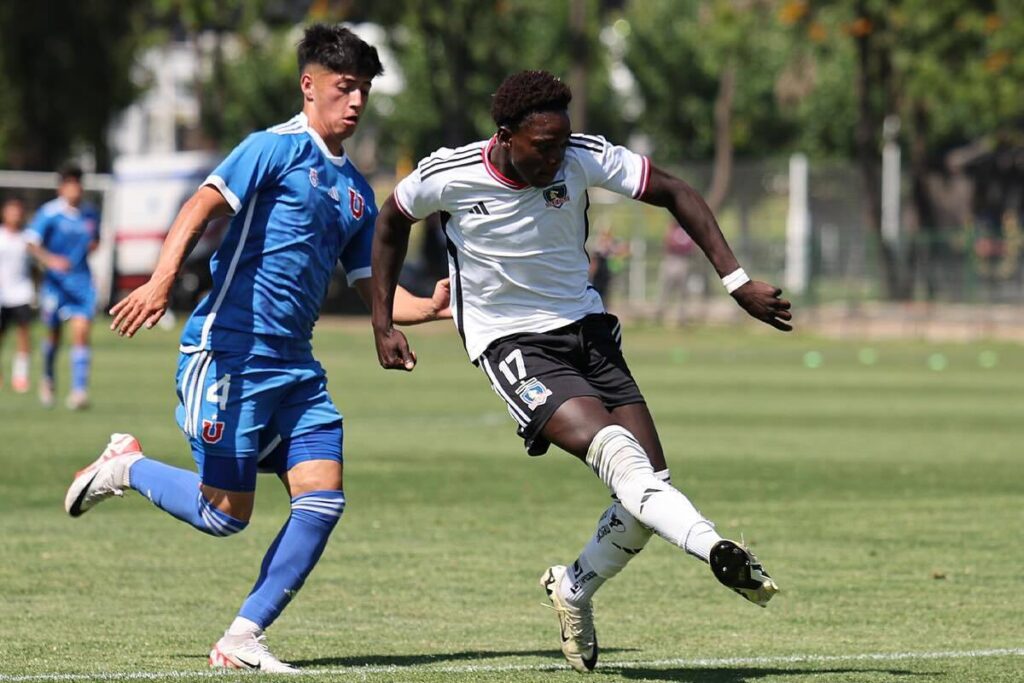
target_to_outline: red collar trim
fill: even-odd
[[[503,174],[490,162],[489,153],[498,140],[495,134],[482,151],[484,165],[489,175],[500,183],[510,188],[520,190],[529,186],[525,183],[519,183],[508,178]]]

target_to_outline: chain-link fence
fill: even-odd
[[[1024,300],[1024,269],[1021,264],[1024,247],[1020,216],[1006,214],[1000,222],[974,220],[962,225],[913,227],[913,213],[904,209],[899,242],[887,244],[894,273],[887,273],[881,237],[869,227],[868,201],[861,175],[851,162],[810,162],[808,174],[808,207],[811,225],[808,249],[809,275],[806,291],[794,297],[803,304],[858,304],[890,298],[890,279],[899,286],[901,300],[989,304],[1016,304]],[[728,196],[716,212],[722,230],[751,277],[781,284],[785,281],[787,225],[790,180],[788,160],[738,162],[734,168]],[[665,211],[601,191],[592,191],[590,251],[593,255],[602,236],[607,243],[609,233],[617,242],[611,258],[610,307],[627,302],[634,309],[657,313],[660,290],[666,285],[663,239],[673,220]],[[691,256],[684,291],[692,310],[722,294],[717,276],[699,252]],[[680,169],[679,174],[701,192],[708,186],[712,170],[708,164]],[[904,208],[908,201],[904,182]]]

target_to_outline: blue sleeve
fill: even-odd
[[[100,239],[100,212],[93,206],[88,206],[83,211],[83,216],[90,228],[92,242],[98,242]]]
[[[28,241],[32,243],[41,245],[45,248],[47,240],[51,231],[52,221],[50,220],[53,215],[41,208],[36,213],[26,230],[25,236]]]
[[[221,193],[231,206],[233,213],[237,214],[253,195],[263,188],[269,186],[281,176],[288,164],[290,147],[289,140],[284,136],[265,131],[251,134],[223,160],[203,183],[214,187]]]
[[[342,250],[340,260],[346,272],[347,280],[350,286],[357,280],[371,277],[371,255],[375,221],[378,213],[372,191],[364,190],[370,192],[365,209],[361,218],[356,232]]]

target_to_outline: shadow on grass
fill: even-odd
[[[291,664],[301,667],[323,667],[394,666],[411,666],[449,662],[481,660],[514,657],[539,657],[548,658],[558,662],[564,661],[560,650],[548,649],[550,650],[516,650],[496,651],[480,650],[446,653],[440,653],[413,655],[374,655],[320,658],[300,660],[288,660]],[[625,653],[638,651],[634,648],[615,648],[611,649],[602,649],[602,653]]]
[[[932,677],[940,675],[932,672],[920,672],[901,669],[837,668],[818,669],[813,667],[803,668],[755,667],[742,668],[720,667],[653,668],[629,667],[616,667],[613,663],[606,666],[599,666],[598,671],[625,679],[638,679],[650,681],[668,681],[688,683],[750,683],[769,676],[776,677],[788,676],[810,678],[828,674],[857,674],[859,680],[869,680],[873,674],[895,677]]]

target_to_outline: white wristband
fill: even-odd
[[[720,278],[728,293],[731,294],[740,287],[751,280],[742,268],[737,268],[736,270],[722,278]]]

